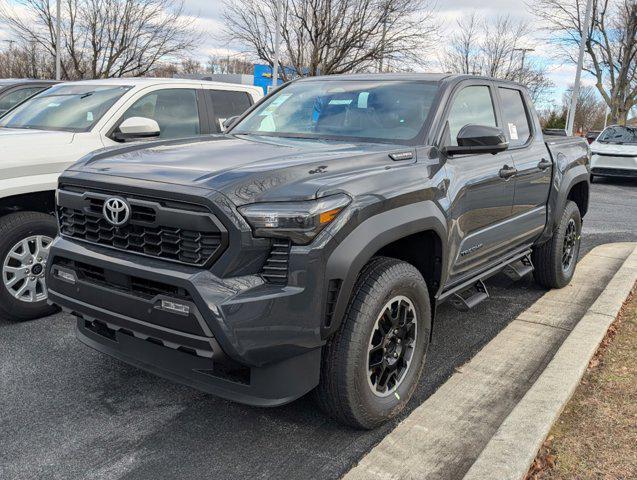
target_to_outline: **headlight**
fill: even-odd
[[[350,197],[344,194],[338,194],[311,201],[259,203],[247,205],[238,209],[253,229],[253,234],[258,237],[290,238],[295,244],[309,244],[323,228],[330,224],[351,201]]]

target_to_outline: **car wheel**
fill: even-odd
[[[402,411],[414,392],[422,373],[431,332],[431,310],[427,286],[420,272],[410,264],[386,257],[376,257],[365,266],[359,277],[340,328],[324,347],[320,383],[316,390],[316,396],[319,404],[326,413],[343,423],[358,428],[371,429],[394,417]]]
[[[574,202],[568,201],[564,210],[558,226],[551,239],[544,244],[535,248],[532,255],[533,264],[535,268],[534,273],[535,280],[544,287],[553,288],[561,288],[567,285],[573,277],[579,254],[581,239],[581,229],[582,225],[580,211]]]
[[[50,246],[57,233],[57,224],[53,216],[37,212],[18,212],[6,216],[0,219],[0,274],[1,278],[0,293],[0,315],[10,320],[23,321],[37,318],[54,313],[57,309],[47,304],[48,295],[45,280],[46,265]]]
[[[595,176],[592,173],[590,176],[590,182],[591,184],[594,183]]]

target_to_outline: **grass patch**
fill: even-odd
[[[527,476],[527,480],[590,479],[637,479],[637,296],[635,288],[592,359],[582,381],[548,436]]]

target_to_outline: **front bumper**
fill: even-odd
[[[591,173],[596,176],[605,177],[620,177],[637,178],[637,157],[628,155],[628,156],[593,154],[591,160]]]
[[[140,263],[137,257],[58,237],[51,248],[48,275],[49,300],[77,317],[77,335],[82,342],[100,351],[161,376],[231,400],[258,406],[274,406],[290,402],[308,392],[318,384],[322,341],[320,330],[324,302],[316,294],[323,275],[317,270],[324,262],[304,260],[307,271],[302,275],[297,271],[292,285],[270,285],[256,275],[231,279],[218,279],[210,271],[148,259]],[[176,304],[187,308],[180,311],[167,310],[164,306]]]

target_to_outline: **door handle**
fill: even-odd
[[[508,165],[504,165],[499,171],[499,176],[504,179],[508,179],[514,176],[518,173],[517,169],[513,167],[509,167]]]
[[[537,167],[541,170],[545,170],[552,166],[552,162],[544,158],[538,163]]]

